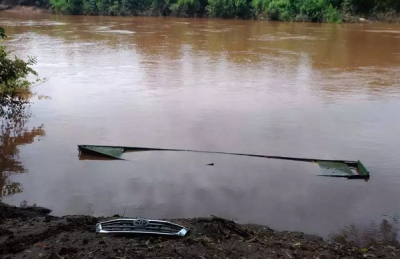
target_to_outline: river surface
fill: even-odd
[[[37,94],[31,107],[32,115],[18,134],[7,132],[10,141],[3,141],[2,153],[7,153],[9,166],[2,166],[2,201],[18,206],[22,201],[51,208],[55,215],[74,214],[103,215],[123,214],[134,217],[165,218],[208,216],[212,214],[246,223],[265,224],[275,229],[304,231],[326,237],[346,225],[354,223],[361,227],[386,219],[396,219],[400,212],[400,25],[348,24],[341,25],[230,20],[67,16],[6,13],[0,14],[0,22],[9,36],[5,44],[19,57],[36,56],[38,62],[35,68],[48,81],[34,88]],[[147,152],[126,154],[127,161],[92,160],[78,155],[77,144],[93,144],[177,148],[333,159],[362,160],[371,173],[370,181],[317,177],[312,164],[221,155],[170,152]]]

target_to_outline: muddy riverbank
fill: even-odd
[[[170,238],[151,236],[125,236],[99,235],[94,232],[94,224],[105,219],[87,216],[71,216],[55,217],[49,215],[50,210],[39,207],[27,207],[23,208],[0,204],[0,258],[83,258],[87,257],[102,258],[214,258],[353,258],[398,258],[400,251],[398,247],[391,245],[378,245],[366,248],[356,247],[349,245],[326,242],[320,237],[297,232],[281,232],[275,231],[265,226],[236,224],[232,227],[229,222],[218,218],[207,218],[177,219],[171,221],[184,225],[191,230],[185,238]]]

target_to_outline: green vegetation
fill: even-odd
[[[295,0],[253,0],[252,4],[255,10],[257,16],[266,17],[273,20],[288,21],[300,21],[323,22],[330,22],[337,23],[341,22],[341,17],[340,13],[337,8],[333,7],[332,2],[334,1],[326,0],[305,0],[301,1]]]
[[[210,16],[214,17],[231,18],[229,17],[242,18],[250,18],[254,16],[251,0],[209,0],[208,3],[207,9]]]
[[[343,20],[346,21],[355,16],[364,16],[382,20],[386,17],[395,15],[399,16],[400,8],[400,0],[14,0],[23,5],[34,5],[44,7],[50,7],[58,13],[73,14],[100,15],[147,16],[164,16],[199,17],[244,18],[260,18],[268,20],[289,21],[300,21],[323,22],[339,23]]]
[[[177,0],[177,2],[172,4],[171,5],[169,9],[171,10],[171,14],[176,16],[185,17],[192,17],[201,16],[205,13],[205,9],[207,5],[207,0]]]
[[[25,103],[27,105],[30,94],[31,94],[30,89],[33,83],[26,78],[30,75],[33,75],[37,77],[37,72],[30,67],[36,63],[36,60],[29,56],[27,61],[22,60],[17,57],[11,58],[9,57],[10,53],[5,49],[7,48],[0,42],[0,118],[15,116],[23,110]],[[0,37],[3,38],[7,37],[3,28],[0,27]]]
[[[45,8],[49,8],[50,7],[50,3],[49,0],[10,0],[6,2],[9,4],[15,4],[27,6],[33,6]]]

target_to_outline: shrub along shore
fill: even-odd
[[[49,9],[57,13],[77,15],[100,15],[123,16],[163,16],[196,17],[235,18],[272,20],[276,21],[323,22],[335,23],[348,22],[369,21],[400,22],[400,0],[11,0],[11,5],[33,6],[41,8]]]

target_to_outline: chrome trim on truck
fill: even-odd
[[[178,236],[183,237],[188,233],[188,229],[180,225],[171,222],[159,220],[152,220],[140,218],[121,218],[98,223],[96,225],[96,232],[99,233],[122,234],[150,234],[157,235]]]

